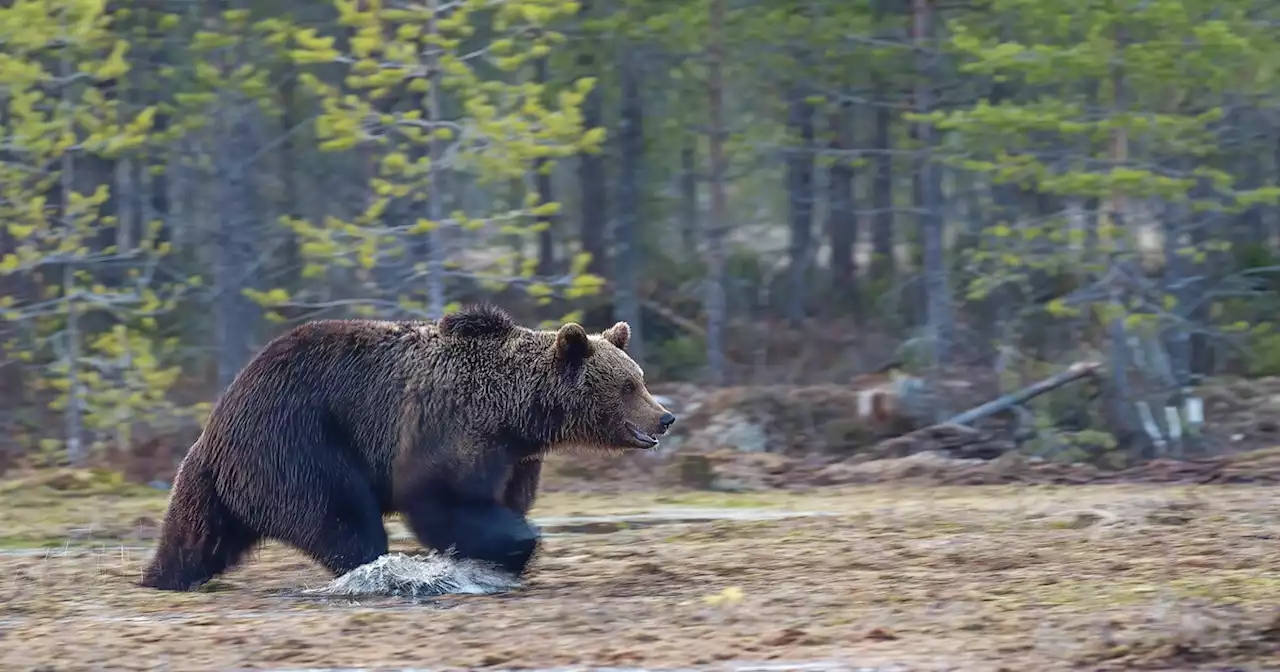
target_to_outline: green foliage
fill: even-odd
[[[370,197],[363,212],[348,220],[328,216],[321,221],[287,217],[281,221],[298,235],[307,264],[303,277],[317,277],[333,266],[364,272],[386,264],[408,262],[414,275],[441,284],[440,272],[467,273],[499,283],[530,278],[532,268],[522,268],[524,278],[509,279],[499,269],[512,268],[513,257],[464,263],[448,250],[440,252],[443,269],[411,257],[415,237],[427,236],[430,246],[448,247],[454,238],[476,247],[492,236],[527,238],[538,233],[532,218],[555,211],[557,203],[538,203],[535,193],[506,209],[473,214],[456,209],[442,218],[433,218],[427,205],[444,214],[443,175],[471,177],[481,189],[527,177],[538,159],[553,161],[584,151],[599,151],[605,130],[584,128],[579,108],[595,81],[585,77],[551,95],[545,86],[516,75],[534,59],[545,56],[565,39],[549,24],[578,10],[577,2],[562,0],[520,0],[495,6],[483,1],[387,7],[378,1],[357,3],[335,0],[339,27],[353,31],[346,50],[340,51],[335,37],[310,28],[283,26],[274,38],[288,45],[288,57],[303,70],[299,80],[324,109],[313,127],[322,152],[360,151],[373,158],[375,172],[369,182]],[[542,282],[523,283],[533,297],[543,300],[559,288],[569,298],[598,292],[602,281],[584,274],[584,263],[576,263],[569,282],[561,288]],[[316,67],[345,68],[341,86],[316,73]],[[279,289],[252,297],[269,305],[284,303]],[[431,120],[430,109],[447,104],[457,115]],[[387,211],[397,205],[414,214],[394,220]],[[408,295],[400,300],[401,308],[426,301]],[[476,24],[489,26],[480,38]]]
[[[199,411],[167,405],[177,377],[172,311],[186,284],[155,279],[210,263],[222,184],[210,150],[232,127],[245,126],[243,169],[267,270],[236,286],[278,324],[310,316],[299,308],[342,308],[355,316],[430,315],[459,308],[454,299],[518,288],[545,318],[557,305],[569,314],[543,322],[548,329],[583,317],[584,299],[605,291],[605,280],[587,273],[588,254],[564,253],[577,220],[557,202],[541,203],[532,177],[537,164],[563,199],[563,158],[608,150],[604,128],[586,128],[581,108],[589,93],[600,93],[606,124],[618,123],[620,55],[641,53],[645,151],[640,188],[641,291],[681,318],[698,317],[705,266],[673,241],[682,150],[692,148],[699,190],[708,187],[708,1],[634,0],[593,4],[587,16],[575,0],[253,3],[228,11],[211,5],[59,0],[16,0],[0,9],[0,224],[6,233],[0,263],[0,342],[57,411],[80,406],[83,429],[99,438],[127,439],[139,423],[158,424]],[[780,151],[793,147],[787,100],[796,91],[813,107],[817,146],[826,148],[843,122],[860,150],[877,143],[876,110],[889,110],[896,240],[912,248],[908,266],[920,264],[919,234],[910,223],[912,122],[931,121],[948,193],[975,222],[952,249],[964,297],[1004,310],[1012,302],[1039,301],[1011,327],[1027,343],[1068,323],[1115,322],[1146,338],[1187,318],[1201,291],[1280,290],[1257,274],[1231,288],[1202,283],[1179,295],[1137,272],[1098,292],[1103,280],[1138,266],[1133,222],[1110,218],[1112,205],[1177,209],[1222,232],[1222,219],[1280,199],[1270,133],[1276,99],[1276,9],[1244,0],[1120,0],[1085,4],[1054,0],[979,0],[977,5],[930,3],[944,52],[922,73],[912,41],[912,3],[764,0],[727,4],[722,74],[726,115],[728,265],[731,323],[760,301],[776,314],[788,300],[784,262],[764,259],[754,239],[767,226],[779,230],[788,204]],[[1210,303],[1218,333],[1248,348],[1254,373],[1280,373],[1280,341],[1271,322],[1254,323],[1273,308],[1253,296]],[[695,327],[656,315],[648,324],[648,368],[669,379],[699,370],[705,354]],[[912,329],[915,285],[875,271],[857,279],[866,326],[887,333]],[[1218,276],[1231,257],[1243,269],[1271,266],[1266,246],[1187,233],[1173,254],[1190,274]],[[136,214],[153,183],[128,171],[166,180],[170,231],[117,236],[115,215]],[[877,152],[861,150],[854,164],[856,208],[872,206]],[[536,277],[536,240],[552,215],[560,277]],[[822,191],[838,153],[816,152],[815,231],[825,226],[831,205]],[[923,118],[908,112],[911,91],[926,78],[943,110]],[[1034,406],[1047,423],[1077,411],[1080,399],[1050,395]],[[1060,451],[1105,446],[1099,437],[1053,432],[1049,445]],[[1082,203],[1102,209],[1097,226],[1057,214]],[[902,348],[909,361],[926,355],[918,338]],[[549,63],[548,83],[533,83],[541,58]],[[878,216],[860,217],[863,243]],[[193,313],[208,308],[203,299],[182,307]]]
[[[13,149],[0,157],[0,221],[18,244],[0,260],[0,274],[27,272],[51,261],[77,260],[90,254],[86,242],[100,224],[97,213],[110,194],[105,184],[88,193],[66,190],[64,207],[56,215],[48,194],[72,176],[63,172],[75,154],[88,153],[111,157],[143,144],[154,117],[154,109],[145,109],[130,118],[122,114],[118,101],[107,99],[95,84],[125,75],[130,65],[123,59],[129,45],[113,34],[104,3],[98,0],[71,0],[49,1],[22,0],[0,9],[0,44],[6,45],[0,56],[0,88],[4,114],[0,116],[7,145]]]
[[[1280,330],[1275,329],[1275,323],[1268,321],[1257,325],[1250,330],[1250,351],[1247,357],[1247,370],[1250,375],[1257,376],[1275,376],[1280,375]]]
[[[93,336],[78,364],[81,368],[77,376],[81,403],[86,410],[83,419],[85,429],[103,440],[113,440],[124,447],[131,444],[135,427],[168,427],[186,420],[198,423],[208,409],[208,404],[197,404],[187,407],[178,406],[172,399],[171,392],[181,373],[180,367],[169,363],[174,361],[178,344],[177,338],[160,339],[144,325],[132,327],[117,323],[111,330]],[[69,360],[62,359],[49,366],[51,375],[37,383],[37,389],[47,386],[58,392],[51,406],[63,411],[70,400]]]
[[[246,10],[227,10],[209,19],[189,14],[162,14],[156,19],[157,23],[178,28],[192,36],[184,55],[160,68],[158,74],[167,95],[160,107],[173,118],[164,139],[174,139],[193,132],[210,128],[220,110],[231,100],[251,101],[269,116],[277,116],[282,112],[274,95],[277,86],[271,79],[273,66],[288,59],[286,40],[293,28],[293,22],[278,16],[255,20],[253,13]],[[191,163],[192,167],[208,171],[208,156],[199,156]]]
[[[648,353],[650,368],[654,369],[654,377],[666,380],[694,380],[697,372],[706,365],[706,339],[699,336],[685,334],[659,344]]]
[[[74,420],[96,430],[118,429],[124,416],[137,414],[140,422],[174,409],[164,398],[174,373],[160,364],[150,339],[135,327],[119,325],[105,335],[88,333],[83,326],[86,316],[128,313],[143,322],[172,307],[182,286],[166,287],[151,281],[155,263],[170,251],[154,222],[128,250],[102,240],[118,223],[101,212],[112,195],[108,184],[99,184],[86,191],[77,191],[76,169],[84,159],[112,160],[128,155],[147,144],[157,110],[149,106],[131,110],[105,88],[130,73],[130,43],[121,38],[102,0],[19,0],[0,9],[0,106],[0,135],[6,144],[0,158],[0,218],[11,242],[0,262],[0,276],[22,277],[44,288],[36,295],[0,298],[0,321],[10,334],[27,334],[29,338],[5,340],[6,355],[19,361],[38,362],[52,354],[52,360],[34,386],[60,390],[52,406],[62,408],[74,397],[82,408],[87,397],[103,404]],[[132,262],[119,283],[103,283],[96,273],[96,264],[110,260]],[[132,357],[116,357],[104,337],[128,344]],[[43,348],[31,347],[33,334]]]
[[[967,299],[983,300],[1002,287],[1029,287],[1033,276],[1075,276],[1080,288],[1105,278],[1117,261],[1137,258],[1136,222],[1114,220],[1114,214],[1130,215],[1128,204],[1159,202],[1189,213],[1234,213],[1258,203],[1276,203],[1275,187],[1243,188],[1220,166],[1224,157],[1218,130],[1232,97],[1261,91],[1257,74],[1271,69],[1275,54],[1273,33],[1250,17],[1251,2],[1121,1],[1087,5],[1055,1],[986,0],[980,12],[965,12],[949,24],[948,48],[960,59],[960,72],[1005,87],[1006,95],[999,101],[981,98],[971,105],[922,117],[908,113],[907,120],[928,119],[949,136],[948,164],[986,177],[994,188],[1021,200],[1028,196],[1098,203],[1101,211],[1090,242],[1087,224],[1026,210],[1024,200],[1002,211],[1007,218],[990,223],[982,233],[983,243],[964,253],[971,279],[966,288]],[[1168,288],[1163,295],[1133,293],[1128,286],[1102,304],[1053,298],[1044,308],[1054,317],[1090,316],[1105,324],[1120,319],[1129,332],[1172,325],[1188,304]],[[1225,241],[1212,239],[1182,246],[1175,254],[1199,267],[1230,247]]]
[[[1110,469],[1119,469],[1130,465],[1132,458],[1111,434],[1098,430],[1062,431],[1056,428],[1056,420],[1047,414],[1038,414],[1036,418],[1037,433],[1034,438],[1028,441],[1025,449],[1029,454],[1062,463],[1086,463]]]
[[[940,129],[956,132],[978,156],[955,159],[958,166],[989,174],[998,183],[1014,183],[1039,192],[1068,196],[1105,197],[1120,194],[1132,197],[1160,197],[1174,202],[1190,200],[1189,189],[1198,181],[1209,181],[1226,206],[1274,200],[1273,189],[1234,190],[1229,175],[1204,163],[1186,177],[1171,176],[1153,160],[1142,165],[1108,162],[1119,134],[1142,139],[1154,159],[1205,158],[1218,149],[1210,126],[1224,115],[1221,108],[1210,106],[1229,90],[1238,93],[1250,87],[1241,85],[1271,57],[1271,36],[1245,15],[1247,3],[1126,1],[1086,7],[1066,2],[1028,2],[1024,0],[988,0],[983,14],[970,14],[951,23],[951,48],[964,59],[961,71],[1022,84],[1030,93],[1018,100],[994,104],[983,99],[966,109],[930,115]],[[1068,165],[1039,158],[1035,151],[1062,146],[1083,148],[1084,154]],[[1192,105],[1188,95],[1192,90],[1204,94]],[[1101,115],[1091,111],[1099,105],[1109,111]]]

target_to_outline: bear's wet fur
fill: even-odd
[[[561,448],[651,449],[675,419],[646,390],[641,369],[625,352],[631,331],[624,321],[595,336],[573,322],[553,331],[522,328],[498,307],[482,304],[450,314],[436,322],[328,320],[305,323],[276,338],[245,366],[217,402],[202,433],[179,466],[156,551],[139,585],[168,590],[190,590],[234,566],[259,542],[272,538],[304,552],[338,576],[388,553],[383,515],[399,511],[423,546],[495,564],[517,575],[524,573],[539,544],[539,533],[525,518],[536,497],[543,456]]]

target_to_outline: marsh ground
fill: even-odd
[[[273,544],[201,593],[166,594],[133,586],[165,505],[164,493],[60,476],[73,482],[15,482],[0,492],[0,612],[0,668],[7,670],[166,670],[432,667],[437,668],[541,668],[582,665],[659,669],[726,666],[733,661],[829,661],[882,670],[1273,669],[1280,664],[1280,552],[1280,491],[1270,487],[1133,485],[932,487],[872,486],[825,489],[809,493],[696,494],[692,493],[545,494],[534,512],[536,517],[640,513],[669,507],[824,512],[832,515],[760,520],[723,520],[642,526],[609,523],[566,527],[548,539],[536,570],[520,591],[500,596],[443,598],[419,604],[390,598],[327,602],[300,593],[330,578],[303,556]],[[392,547],[412,552],[416,544],[401,539]]]

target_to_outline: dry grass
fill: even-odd
[[[854,665],[916,670],[1221,669],[1234,665],[1280,666],[1280,571],[1275,535],[1280,526],[1280,493],[1271,488],[1117,486],[919,488],[877,486],[799,495],[781,493],[725,495],[641,493],[618,496],[547,494],[536,516],[637,512],[665,506],[762,507],[834,512],[835,516],[752,522],[725,521],[550,538],[526,587],[505,596],[445,598],[422,604],[396,600],[322,602],[299,593],[330,578],[303,556],[274,544],[203,592],[176,595],[132,587],[146,553],[120,547],[142,538],[163,512],[163,494],[75,495],[30,482],[20,488],[0,489],[0,528],[13,545],[57,544],[77,529],[94,528],[96,540],[46,555],[0,557],[0,669],[201,669],[335,667],[530,667],[580,664],[663,667],[700,665],[732,660],[838,660]],[[413,542],[397,542],[394,549],[413,551]]]

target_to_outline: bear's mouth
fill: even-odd
[[[638,447],[643,448],[651,448],[659,444],[659,440],[653,435],[646,433],[641,430],[633,423],[627,422],[626,426],[632,436],[633,443]]]

